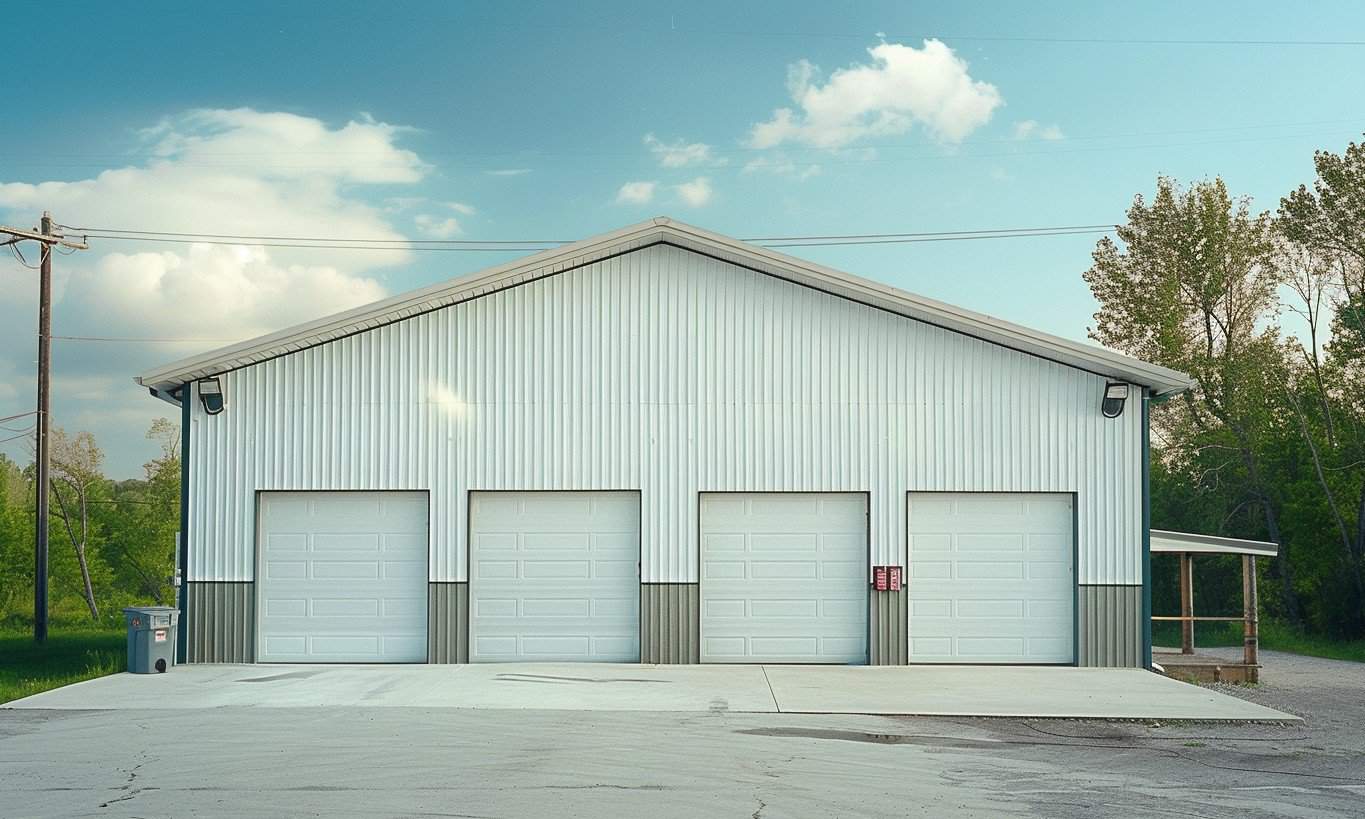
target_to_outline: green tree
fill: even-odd
[[[180,477],[179,427],[164,418],[154,421],[146,435],[158,444],[159,454],[144,465],[145,479],[123,481],[114,485],[111,500],[100,512],[105,538],[103,549],[106,562],[113,568],[115,588],[139,600],[150,599],[160,605],[171,599],[173,592],[171,581],[175,558],[175,536],[179,526]]]
[[[103,454],[91,433],[83,432],[70,436],[55,426],[50,436],[52,514],[60,523],[71,545],[79,572],[82,596],[93,620],[100,620],[95,586],[97,573],[103,580],[109,573],[102,561],[97,561],[92,549],[92,536],[98,536],[92,531],[91,510],[92,502],[99,500],[108,482],[102,473]]]
[[[1093,265],[1083,275],[1100,305],[1091,337],[1111,348],[1192,374],[1198,386],[1153,410],[1153,432],[1168,475],[1183,475],[1193,492],[1227,496],[1230,506],[1219,529],[1224,530],[1250,507],[1258,510],[1267,536],[1282,544],[1280,488],[1267,470],[1267,457],[1284,422],[1275,401],[1284,377],[1284,360],[1277,329],[1279,275],[1269,214],[1253,214],[1248,198],[1233,200],[1221,178],[1183,188],[1169,178],[1159,178],[1152,202],[1138,195],[1118,231],[1119,243],[1104,237],[1092,253]],[[1279,562],[1283,614],[1295,624],[1302,620],[1291,564],[1285,549]]]
[[[1276,225],[1291,250],[1290,278],[1299,299],[1298,311],[1308,325],[1307,342],[1295,340],[1297,370],[1301,371],[1287,392],[1321,497],[1319,515],[1330,524],[1321,534],[1321,542],[1340,544],[1334,559],[1322,561],[1324,583],[1319,596],[1336,603],[1334,616],[1325,619],[1330,627],[1354,633],[1365,631],[1365,338],[1365,145],[1351,143],[1341,155],[1319,150],[1314,157],[1317,177],[1311,188],[1304,184],[1282,199]]]

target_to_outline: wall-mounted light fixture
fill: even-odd
[[[1111,382],[1106,384],[1101,409],[1104,416],[1108,418],[1118,418],[1122,413],[1129,393],[1129,385],[1121,382]]]
[[[220,414],[224,408],[224,397],[219,379],[215,377],[200,379],[197,383],[198,394],[205,412],[210,415]]]

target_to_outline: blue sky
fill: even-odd
[[[575,239],[663,213],[737,237],[982,229],[1112,223],[1161,173],[1186,181],[1218,175],[1263,209],[1312,175],[1313,149],[1340,150],[1365,128],[1365,46],[1207,41],[1365,40],[1365,6],[1355,2],[1297,4],[709,3],[642,11],[628,4],[330,3],[234,4],[227,11],[163,4],[19,3],[6,7],[11,31],[0,64],[8,105],[0,126],[0,221],[31,225],[45,206],[64,224],[185,232],[480,239]],[[58,259],[57,334],[108,337],[237,338],[478,269],[513,254],[312,251],[96,241],[91,251]],[[1083,339],[1094,306],[1081,279],[1095,235],[807,249],[794,252],[813,260],[1071,338]],[[56,344],[55,423],[97,433],[114,475],[133,476],[153,450],[141,435],[152,418],[171,409],[140,393],[130,379],[140,369],[217,344],[68,342]],[[0,417],[32,409],[34,274],[5,257],[0,263]],[[0,445],[0,451],[27,460],[21,439]]]

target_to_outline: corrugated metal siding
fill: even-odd
[[[431,582],[429,586],[428,613],[428,663],[468,663],[468,583]]]
[[[906,630],[908,609],[908,594],[903,587],[900,591],[870,591],[870,634],[869,661],[870,665],[903,665],[908,663],[908,643]]]
[[[872,564],[903,564],[906,491],[1077,491],[1080,583],[1140,583],[1140,413],[1133,406],[1118,420],[1103,419],[1098,409],[1104,378],[662,244],[238,370],[222,376],[228,409],[210,418],[195,401],[192,420],[190,578],[240,581],[253,578],[254,498],[257,489],[429,489],[432,493],[432,581],[466,580],[466,491],[473,489],[639,489],[642,493],[642,579],[647,582],[697,581],[697,504],[700,491],[870,491]]]
[[[1130,585],[1082,585],[1079,590],[1079,630],[1080,666],[1142,667],[1142,587]]]
[[[187,661],[194,663],[255,663],[256,645],[254,582],[187,582],[185,586],[187,609],[186,621],[180,626],[187,629]]]
[[[641,641],[640,646],[641,662],[667,664],[699,664],[699,586],[694,583],[669,583],[665,584],[641,584],[640,592]]]

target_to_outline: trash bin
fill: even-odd
[[[123,609],[127,628],[127,671],[134,673],[164,673],[174,664],[179,612],[177,608],[161,606],[129,607]]]

